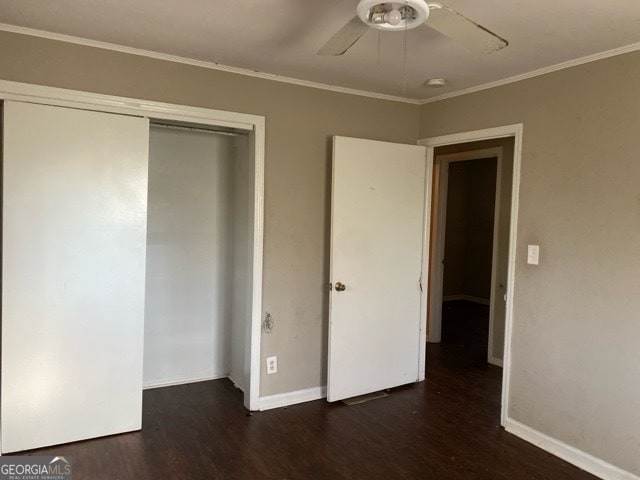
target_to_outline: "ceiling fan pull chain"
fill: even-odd
[[[404,34],[404,43],[403,66],[403,95],[406,95],[407,87],[407,34],[408,30],[409,18],[405,17]],[[406,1],[407,6],[405,12],[409,11],[408,1]]]

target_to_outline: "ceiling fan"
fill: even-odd
[[[409,0],[390,2],[382,2],[378,0],[360,0],[357,6],[357,14],[322,46],[317,55],[335,56],[342,55],[358,41],[369,28],[391,31],[404,31],[418,27],[424,24],[460,43],[473,52],[484,54],[489,54],[508,46],[507,41],[484,27],[470,20],[456,11],[440,3],[429,3],[425,0]]]

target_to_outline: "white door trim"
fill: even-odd
[[[261,116],[137,99],[92,93],[16,82],[0,80],[0,100],[14,100],[26,102],[146,117],[151,119],[170,120],[213,126],[233,128],[246,131],[250,134],[254,166],[253,266],[252,275],[251,323],[248,327],[245,347],[249,363],[249,383],[244,393],[244,406],[250,410],[258,410],[260,406],[259,390],[260,384],[260,353],[262,302],[262,286],[264,229],[264,168],[265,146],[265,118]]]
[[[446,233],[446,224],[448,189],[448,170],[451,163],[463,161],[491,159],[497,158],[496,171],[494,219],[492,246],[492,261],[490,286],[489,314],[488,362],[502,367],[500,359],[493,358],[493,333],[495,297],[497,277],[497,244],[499,228],[499,218],[501,191],[501,170],[503,158],[503,147],[495,148],[479,149],[437,156],[435,160],[439,167],[440,176],[438,191],[438,196],[433,206],[437,223],[433,258],[430,266],[431,282],[428,321],[428,342],[433,343],[439,343],[441,339],[444,264],[440,259],[444,259],[444,252]]]
[[[430,260],[431,208],[433,180],[434,148],[427,148],[426,153],[425,187],[424,210],[423,237],[422,260],[420,280],[421,297],[419,331],[419,356],[418,377],[416,381],[421,381],[425,379],[426,362],[427,324],[428,293],[430,283]]]
[[[522,151],[523,123],[504,126],[422,139],[417,143],[427,147],[427,164],[428,172],[433,170],[434,151],[436,147],[447,145],[499,138],[514,137],[514,157],[511,205],[507,292],[505,331],[505,339],[501,419],[501,425],[505,426],[509,410],[508,405],[510,387],[512,344],[513,304],[515,281],[516,247],[521,158]],[[426,342],[421,342],[421,359],[426,358]],[[421,319],[422,327],[426,332],[426,324],[427,320],[425,311]],[[428,249],[428,237],[425,236],[425,249]]]

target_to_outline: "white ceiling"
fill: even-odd
[[[343,57],[320,57],[315,52],[355,14],[356,0],[10,0],[0,2],[0,23],[57,33],[262,72],[335,86],[415,99],[424,99],[497,81],[571,60],[640,42],[640,0],[586,0],[449,0],[444,3],[508,40],[509,46],[495,54],[482,56],[470,53],[448,38],[425,26],[409,31],[407,37],[406,90],[403,64],[404,32],[381,32],[371,30]],[[421,84],[430,77],[443,77],[449,79],[449,86],[439,89],[429,89]],[[380,41],[380,53],[378,57],[378,34]]]

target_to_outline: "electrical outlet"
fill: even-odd
[[[266,359],[267,369],[267,374],[273,374],[277,373],[277,356],[272,356],[274,357],[269,357]]]

